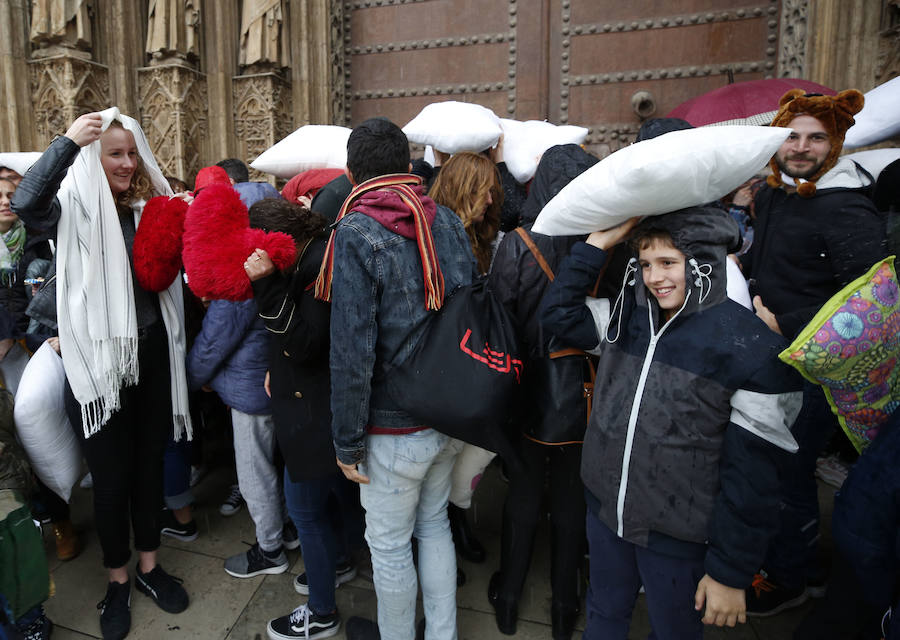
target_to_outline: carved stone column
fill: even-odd
[[[107,67],[92,61],[68,55],[61,55],[53,57],[41,58],[29,63],[30,70],[32,103],[37,132],[36,147],[42,150],[55,135],[65,133],[70,123],[81,114],[103,109],[109,106],[109,71]]]
[[[29,151],[37,149],[37,142],[34,133],[34,124],[33,111],[29,108],[25,108],[30,96],[30,84],[27,64],[30,48],[28,36],[28,23],[27,0],[0,0],[0,86],[5,99],[0,102],[0,149],[7,151]]]
[[[881,28],[884,0],[858,0],[849,3],[841,0],[817,0],[810,3],[807,55],[807,77],[811,80],[824,84],[836,90],[855,88],[865,92],[880,83],[876,79],[879,44],[879,32]]]
[[[317,124],[332,124],[331,77],[331,55],[332,49],[329,4],[328,0],[307,0],[291,5],[290,32],[297,35],[290,39],[292,64],[291,71],[293,114],[296,127],[306,123]]]
[[[152,66],[138,69],[141,109],[141,123],[158,163],[165,174],[175,176],[190,182],[209,157],[206,77],[195,69],[179,64]]]
[[[269,147],[294,130],[291,104],[291,86],[279,74],[269,72],[249,75],[238,76],[233,79],[234,105],[234,124],[238,147],[237,156],[249,163]],[[274,177],[251,170],[251,180],[268,180],[274,184]]]

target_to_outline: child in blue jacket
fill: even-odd
[[[575,243],[542,301],[542,325],[561,347],[576,347],[599,355],[592,413],[584,441],[581,474],[586,490],[590,574],[585,640],[625,640],[638,590],[644,586],[655,639],[702,638],[703,623],[732,626],[746,620],[744,590],[749,587],[777,525],[777,463],[782,450],[797,449],[789,428],[800,406],[799,381],[776,357],[784,342],[749,310],[726,298],[726,252],[741,245],[737,225],[723,210],[691,208],[647,219],[639,225],[632,243],[638,255],[630,261],[620,295],[615,301],[587,298],[607,257],[606,251],[625,238],[637,224],[637,218],[611,230],[591,234],[585,243]]]

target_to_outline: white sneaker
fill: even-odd
[[[224,516],[231,516],[237,513],[242,508],[244,501],[238,485],[232,485],[228,496],[222,504],[219,509],[220,514]]]

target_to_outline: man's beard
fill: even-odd
[[[782,162],[780,158],[776,157],[776,162],[781,172],[790,177],[796,179],[808,179],[821,169],[824,164],[824,160],[814,165],[809,169],[800,171],[789,169],[786,162]],[[815,160],[806,156],[791,156],[790,159]]]

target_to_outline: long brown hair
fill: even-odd
[[[149,200],[154,194],[154,188],[148,172],[139,153],[137,155],[137,164],[128,189],[114,196],[115,201],[117,206],[129,206],[137,201],[144,200]],[[114,127],[125,129],[121,122],[113,120],[107,129]]]
[[[491,257],[491,244],[496,237],[500,226],[500,213],[503,197],[499,174],[493,162],[484,155],[470,152],[463,152],[454,155],[442,167],[430,191],[429,195],[434,201],[451,209],[460,217],[469,237],[480,271],[485,274],[490,267]],[[480,221],[478,218],[486,203],[489,192],[492,200]]]

